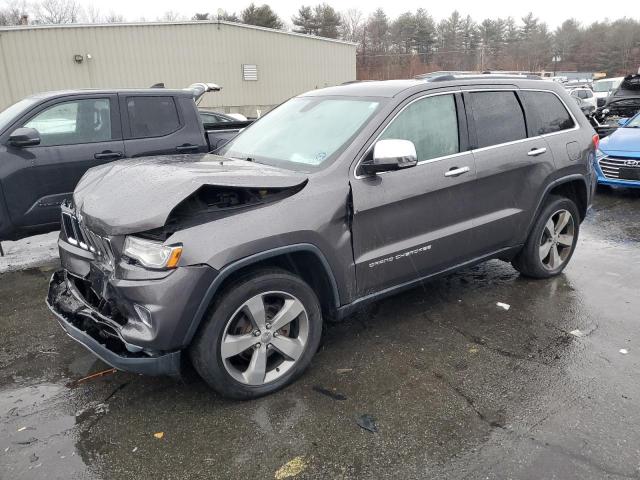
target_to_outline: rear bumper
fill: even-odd
[[[136,346],[129,344],[119,335],[117,325],[113,320],[100,314],[84,302],[72,283],[68,281],[67,274],[63,269],[53,274],[50,283],[47,304],[56,317],[63,330],[73,339],[82,345],[107,364],[119,370],[149,375],[163,375],[176,376],[180,374],[181,356],[181,351],[157,354],[146,352]]]

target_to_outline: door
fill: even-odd
[[[415,167],[369,176],[356,175],[351,181],[354,210],[352,233],[358,293],[364,295],[416,279],[449,267],[467,259],[470,248],[472,221],[470,210],[473,197],[469,187],[475,178],[474,156],[467,150],[468,138],[461,98],[451,94],[437,94],[410,101],[385,128],[378,139],[403,139],[412,141],[416,147],[419,162]]]
[[[475,190],[476,200],[473,204],[473,213],[476,225],[473,242],[476,256],[486,255],[522,242],[540,194],[540,187],[555,169],[552,154],[545,139],[533,133],[528,136],[523,108],[515,90],[485,91],[465,92],[465,103],[468,107],[470,134],[477,173]]]
[[[120,94],[121,105],[125,135],[125,152],[128,157],[133,157],[153,155],[184,154],[203,152],[207,151],[203,125],[191,97],[187,96],[125,95]]]
[[[7,146],[7,161],[30,166],[21,177],[21,182],[3,184],[5,199],[12,222],[16,227],[29,227],[58,223],[60,218],[60,205],[63,200],[71,198],[75,185],[89,168],[123,157],[123,143],[121,139],[117,101],[115,95],[103,95],[94,97],[68,97],[49,102],[41,107],[24,121],[21,126],[37,129],[41,142],[36,146],[19,148]]]

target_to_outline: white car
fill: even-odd
[[[597,100],[591,88],[584,86],[586,87],[578,87],[570,90],[569,92],[571,96],[576,97],[582,99],[586,103],[595,107],[597,107]]]
[[[593,82],[593,89],[596,99],[598,107],[603,106],[606,102],[607,97],[615,90],[619,87],[624,78],[625,77],[615,77],[611,78],[606,78],[599,80]]]

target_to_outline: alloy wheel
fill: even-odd
[[[274,381],[281,377],[294,366],[305,350],[309,334],[309,317],[301,301],[291,294],[280,291],[272,291],[255,295],[236,310],[228,322],[223,333],[220,351],[225,370],[238,382],[249,385],[258,386]]]
[[[575,225],[573,217],[569,211],[563,209],[555,212],[551,216],[544,227],[540,241],[539,250],[539,257],[544,267],[549,270],[555,270],[561,267],[567,260],[570,256],[575,239]]]

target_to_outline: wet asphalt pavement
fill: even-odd
[[[566,479],[611,479],[640,477],[640,192],[601,192],[581,231],[579,246],[565,274],[551,280],[534,281],[521,278],[510,266],[497,260],[465,270],[381,302],[342,323],[327,326],[323,343],[309,371],[295,384],[277,394],[254,401],[240,403],[221,399],[196,380],[185,383],[121,373],[110,374],[73,386],[73,381],[108,368],[64,335],[43,302],[49,277],[56,264],[0,276],[0,479],[80,479],[281,478],[298,473],[295,478]],[[359,427],[356,419],[365,413],[375,419],[377,433]],[[508,311],[496,305],[497,301],[511,305]]]

